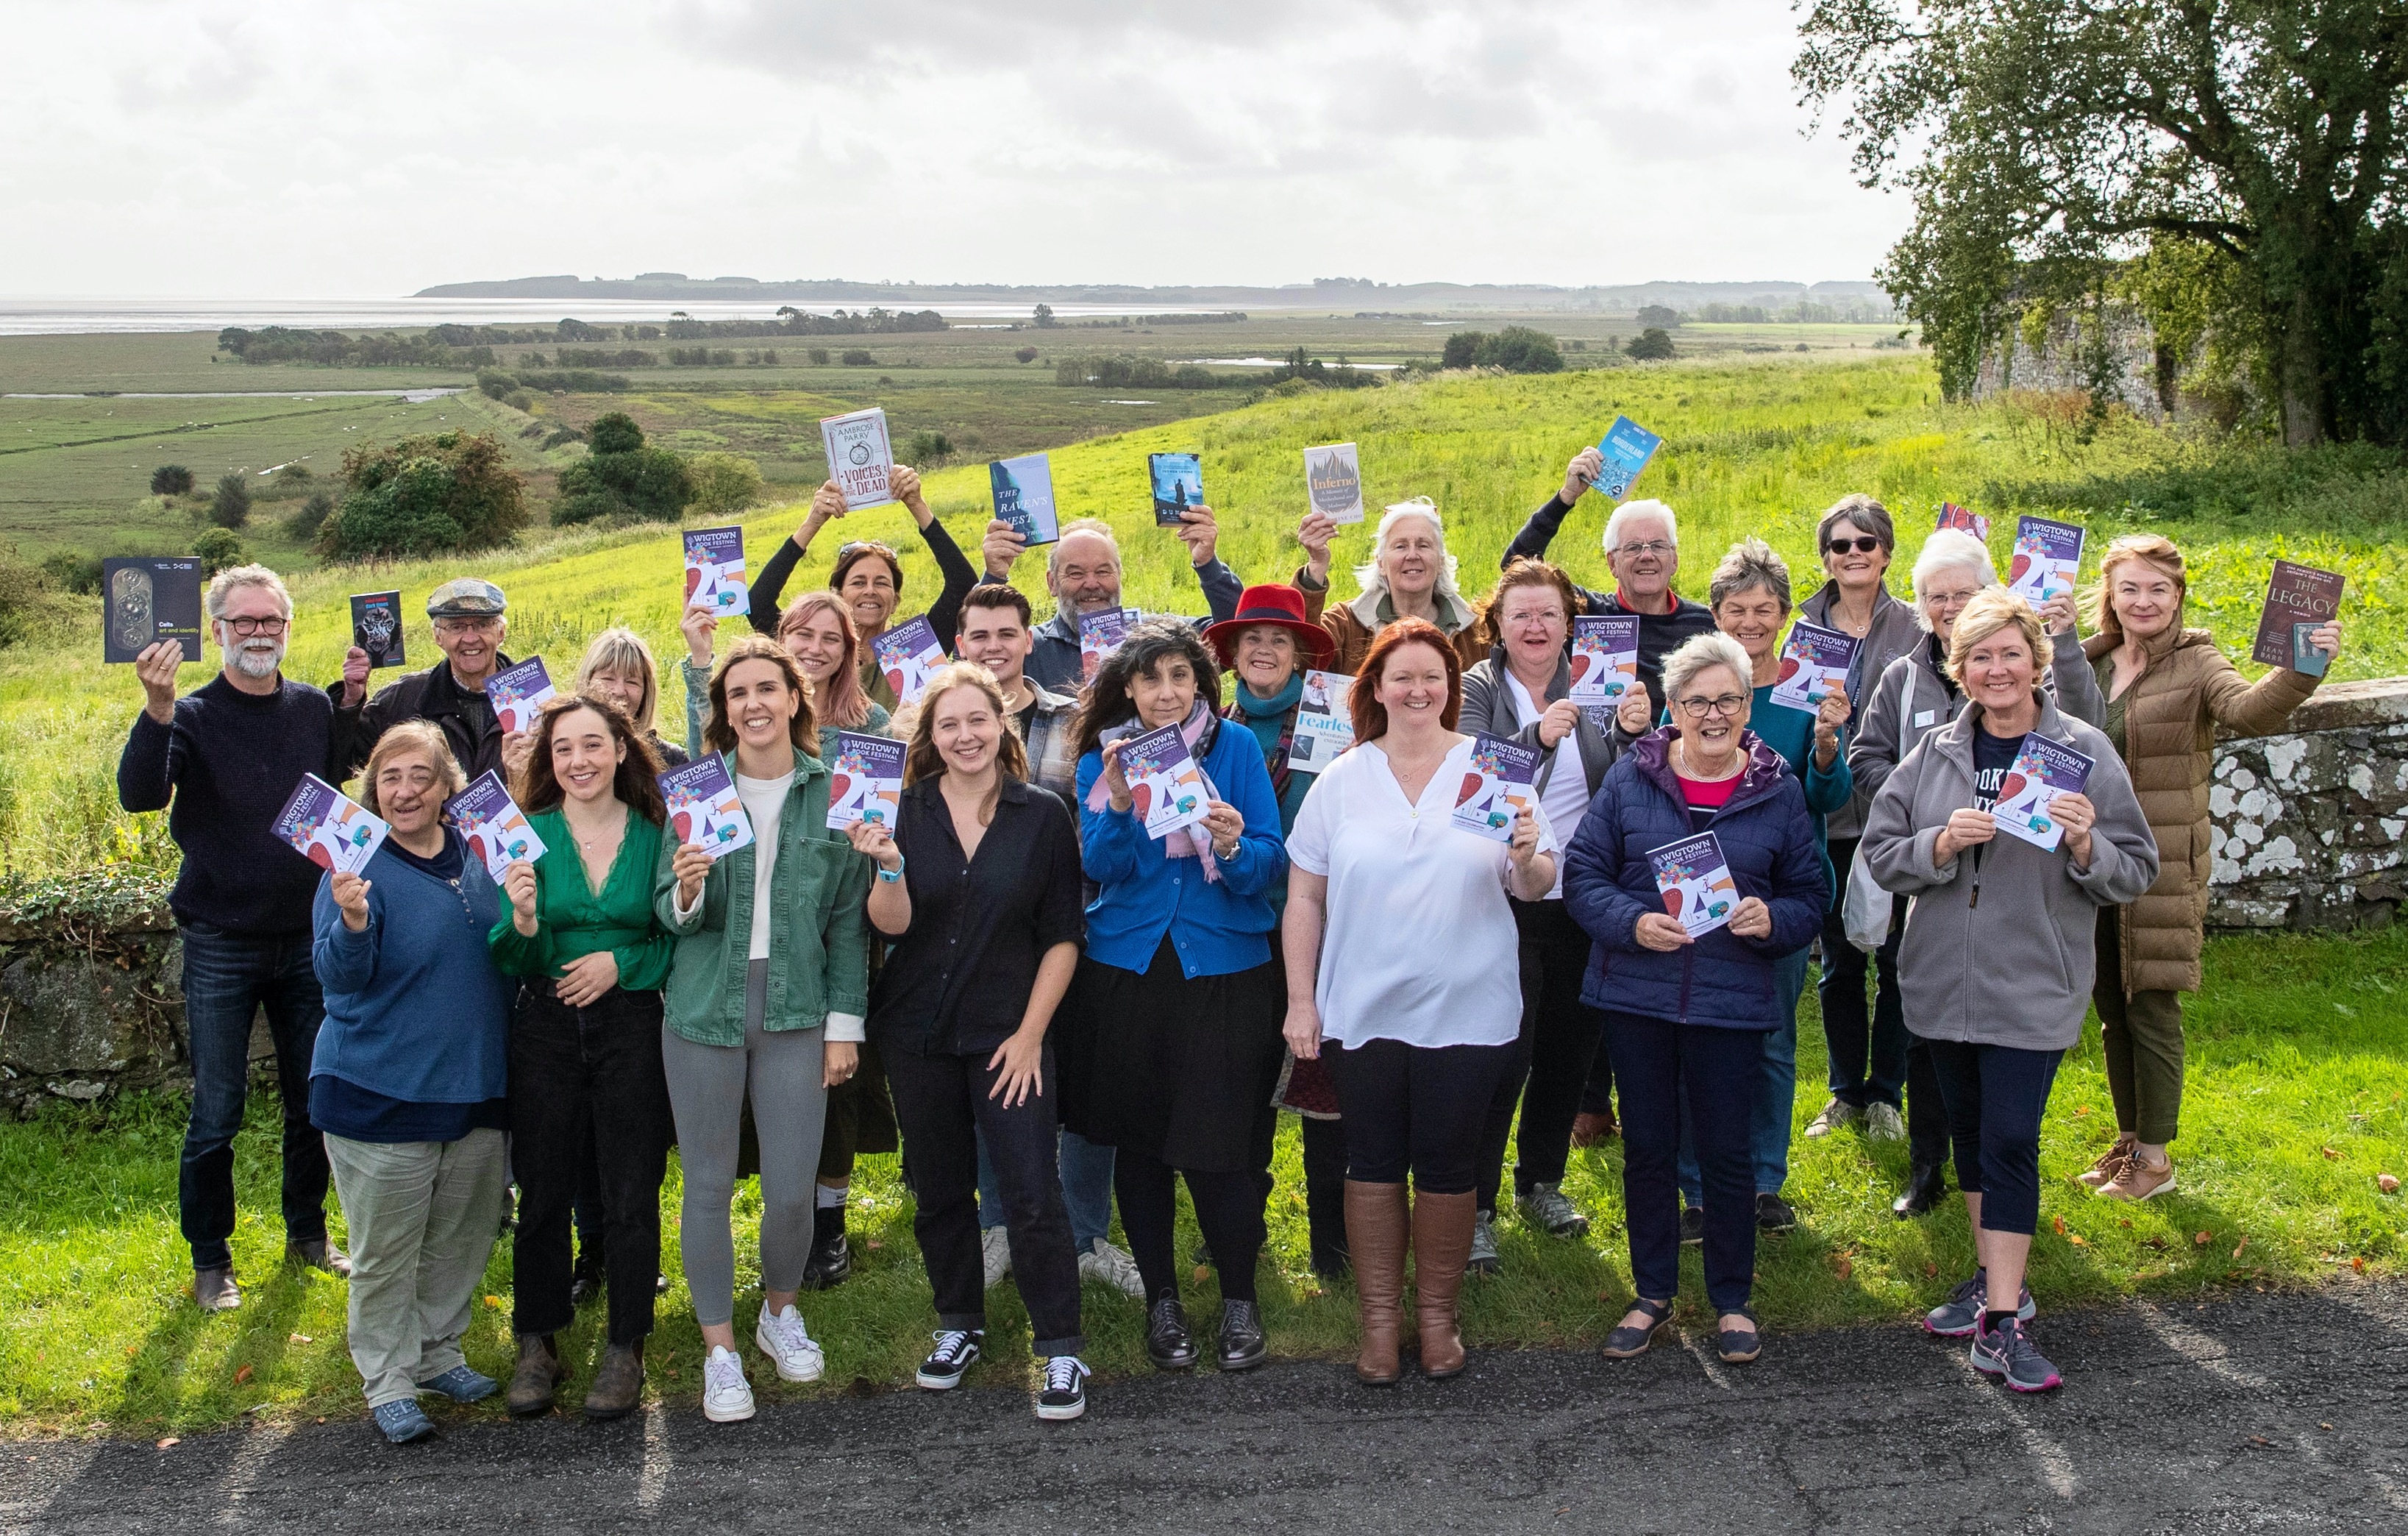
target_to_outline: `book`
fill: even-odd
[[[1534,783],[1541,754],[1538,750],[1484,733],[1473,734],[1469,764],[1456,793],[1452,820],[1454,826],[1499,842],[1510,842],[1518,813],[1536,805]]]
[[[1306,448],[1303,452],[1310,507],[1340,524],[1361,524],[1366,517],[1356,445],[1352,442]]]
[[[990,462],[989,467],[996,519],[1010,523],[1029,547],[1059,541],[1059,525],[1048,455],[1041,452]]]
[[[2317,647],[2313,639],[2315,632],[2323,625],[2321,621],[2296,622],[2292,626],[2291,658],[2288,665],[2292,670],[2312,677],[2324,677],[2333,654]]]
[[[1954,503],[1942,502],[1935,524],[1935,529],[1954,529],[1967,533],[1979,541],[1987,542],[1990,531],[1990,522],[1987,516],[1974,512]]]
[[[485,692],[501,727],[505,734],[531,729],[541,706],[556,694],[543,661],[538,656],[496,673],[486,681]]]
[[[826,825],[830,829],[843,830],[861,821],[882,825],[892,834],[896,827],[907,748],[904,742],[882,737],[841,731],[836,737]]]
[[[1856,638],[1801,620],[1795,622],[1782,650],[1776,680],[1769,702],[1813,713],[1836,687],[1842,690],[1860,642]]]
[[[1661,438],[1642,427],[1625,415],[1619,415],[1598,445],[1604,461],[1599,474],[1589,483],[1611,499],[1621,500],[1646,467],[1661,444]]]
[[[1082,682],[1093,682],[1103,661],[1117,649],[1135,622],[1132,610],[1119,609],[1080,614],[1077,620],[1081,647]]]
[[[1693,938],[1727,926],[1741,898],[1715,834],[1712,830],[1648,851],[1647,855],[1668,914],[1677,920]]]
[[[1209,797],[1200,771],[1178,725],[1168,725],[1123,739],[1119,761],[1133,796],[1135,811],[1149,837],[1159,840],[1170,833],[1201,822],[1207,813]]]
[[[1637,686],[1640,620],[1635,616],[1575,616],[1572,620],[1570,701],[1584,708],[1605,706],[1608,720],[1631,687]]]
[[[2079,572],[2086,531],[2080,526],[2028,515],[2019,518],[2008,584],[2009,590],[2023,597],[2036,609],[2057,594],[2072,592]]]
[[[445,808],[443,819],[461,833],[472,855],[498,885],[512,862],[534,862],[544,854],[547,847],[508,791],[498,771],[487,770],[452,797]]]
[[[1183,525],[1183,513],[1190,508],[1203,504],[1200,456],[1195,453],[1153,453],[1148,455],[1154,510],[1157,525],[1172,527]]]
[[[888,473],[893,458],[888,424],[882,409],[872,408],[820,421],[829,477],[838,483],[845,497],[848,512],[893,501]]]
[[[180,640],[184,664],[202,660],[202,562],[196,557],[110,557],[102,561],[102,591],[105,598],[104,663],[132,662],[154,641]]]
[[[679,844],[697,846],[715,861],[753,842],[753,834],[724,757],[713,752],[684,766],[664,772],[657,780],[668,812],[669,829]]]
[[[368,654],[370,669],[405,666],[405,645],[398,591],[353,596],[350,596],[354,644]]]
[[[1354,744],[1354,731],[1347,696],[1353,681],[1350,674],[1307,669],[1304,676],[1288,765],[1293,771],[1320,772]]]
[[[702,606],[722,619],[748,614],[749,608],[742,531],[740,525],[688,530],[683,532],[684,579],[683,612]]]
[[[2341,574],[2278,559],[2274,563],[2252,654],[2262,665],[2290,667],[2306,673],[2308,668],[2297,666],[2298,649],[2292,639],[2294,626],[2302,624],[2312,629],[2336,618],[2345,581]],[[2310,675],[2322,675],[2324,657]]]
[[[2094,760],[2042,735],[2027,734],[2002,782],[1991,811],[1999,829],[2048,851],[2058,847],[2064,830],[2047,811],[2057,795],[2083,793]]]
[[[945,665],[946,659],[941,642],[926,616],[917,616],[894,626],[876,637],[872,644],[880,669],[900,706],[917,702],[933,674]]]
[[[387,837],[390,825],[315,774],[305,774],[272,825],[275,835],[326,871],[358,874]]]

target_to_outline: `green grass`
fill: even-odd
[[[2071,1182],[2114,1130],[2095,1031],[2067,1058],[2042,1137],[2043,1212],[2030,1275],[2046,1314],[2125,1296],[2187,1297],[2235,1285],[2297,1286],[2400,1270],[2403,1198],[2378,1192],[2377,1173],[2408,1171],[2408,1117],[2401,1089],[2408,1017],[2408,930],[2358,938],[2259,937],[2210,942],[2204,992],[2193,1001],[2180,1194],[2136,1207],[2098,1201]],[[330,1277],[278,1268],[276,1119],[257,1099],[236,1159],[242,1216],[233,1242],[248,1297],[238,1313],[204,1318],[182,1296],[190,1272],[174,1210],[181,1102],[147,1097],[99,1107],[58,1105],[33,1121],[0,1125],[0,1184],[14,1195],[0,1212],[0,1434],[191,1432],[237,1422],[359,1414],[358,1384],[344,1349],[344,1286]],[[1797,1232],[1759,1243],[1756,1299],[1777,1351],[1783,1332],[1853,1323],[1905,1324],[1971,1268],[1971,1242],[1957,1202],[1927,1222],[1894,1222],[1886,1205],[1905,1177],[1905,1153],[1845,1132],[1823,1142],[1794,1141],[1789,1192],[1805,1216]],[[1466,1332],[1476,1346],[1580,1345],[1600,1339],[1630,1299],[1616,1143],[1575,1154],[1566,1189],[1596,1224],[1585,1242],[1548,1239],[1508,1219],[1499,1230],[1506,1271],[1466,1287]],[[936,1320],[892,1156],[865,1158],[855,1177],[855,1278],[803,1308],[830,1361],[826,1383],[796,1389],[755,1369],[756,1390],[767,1401],[905,1385]],[[1324,1284],[1310,1274],[1294,1121],[1283,1126],[1260,1291],[1276,1353],[1340,1358],[1355,1342],[1351,1283]],[[648,1353],[655,1393],[689,1404],[697,1393],[702,1353],[676,1253],[677,1175],[664,1193],[664,1268],[672,1280]],[[1137,1303],[1089,1286],[1084,1317],[1091,1362],[1109,1379],[1146,1371]],[[508,1243],[496,1249],[466,1349],[473,1364],[498,1374],[509,1362]],[[985,1385],[1025,1378],[1028,1322],[1011,1285],[992,1292]],[[1823,1102],[1821,1038],[1811,988],[1801,1016],[1797,1127]],[[738,1309],[752,1302],[757,1194],[738,1192]],[[575,1398],[600,1350],[600,1311],[589,1308],[568,1341]],[[1684,1323],[1706,1321],[1695,1250],[1684,1255]],[[1186,1285],[1191,1311],[1210,1317],[1218,1295],[1208,1273]],[[501,1418],[493,1406],[447,1417]]]

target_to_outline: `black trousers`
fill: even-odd
[[[1946,1168],[1950,1160],[1951,1135],[1947,1113],[1942,1101],[1940,1079],[1933,1063],[1929,1042],[1918,1036],[1910,1036],[1906,1052],[1907,1087],[1905,1113],[1912,1163],[1916,1167]]]
[[[613,990],[584,1009],[562,1004],[549,981],[523,986],[511,1030],[509,1067],[512,1170],[522,1193],[513,1243],[513,1328],[519,1334],[546,1334],[567,1328],[573,1320],[570,1221],[583,1166],[591,1161],[605,1212],[609,1342],[635,1344],[651,1331],[660,1256],[660,1195],[673,1121],[661,1055],[662,1004],[659,993]]]
[[[979,1138],[983,1137],[1004,1203],[1014,1280],[1031,1318],[1033,1353],[1040,1357],[1083,1354],[1079,1272],[1056,1165],[1058,1079],[1050,1044],[1040,1064],[1042,1091],[1010,1108],[991,1094],[1002,1072],[986,1065],[993,1053],[924,1055],[893,1046],[881,1054],[910,1165],[916,1231],[942,1328],[978,1331],[985,1327],[984,1280],[977,1200]]]
[[[1409,1176],[1418,1192],[1439,1195],[1465,1194],[1474,1189],[1482,1128],[1514,1051],[1513,1044],[1423,1047],[1377,1039],[1350,1048],[1325,1043],[1340,1101],[1347,1151],[1347,1178],[1355,1182],[1402,1184]]]
[[[1523,1009],[1518,1038],[1492,1098],[1481,1134],[1476,1186],[1481,1211],[1494,1215],[1502,1180],[1503,1160],[1518,1100],[1521,1116],[1514,1185],[1518,1194],[1540,1183],[1560,1183],[1565,1173],[1571,1133],[1601,1041],[1602,1014],[1581,1002],[1581,987],[1592,943],[1559,900],[1530,902],[1512,899],[1517,928]]]
[[[1607,1027],[1621,1080],[1626,1217],[1636,1295],[1661,1301],[1678,1294],[1681,1207],[1676,1174],[1684,1090],[1703,1187],[1703,1265],[1710,1301],[1719,1313],[1747,1306],[1752,1290],[1756,1227],[1751,1133],[1755,1101],[1762,1072],[1764,1032],[1698,1026],[1620,1012],[1607,1013]]]
[[[1832,1098],[1860,1110],[1876,1100],[1898,1108],[1907,1073],[1908,1033],[1903,1020],[1897,965],[1903,931],[1904,897],[1892,897],[1892,921],[1886,940],[1870,957],[1846,937],[1843,897],[1826,911],[1822,932],[1822,968],[1818,992],[1828,1049],[1828,1083]],[[1845,893],[1860,840],[1833,839],[1828,846],[1840,891]],[[1869,969],[1874,975],[1873,1000],[1869,1012],[1865,985]]]
[[[1986,1230],[2029,1236],[2035,1232],[2039,1207],[2038,1157],[2042,1121],[2063,1052],[1935,1040],[1928,1042],[1956,1149],[1958,1184],[1963,1192],[1984,1196],[1981,1225]]]
[[[1184,1176],[1202,1236],[1211,1256],[1225,1300],[1255,1300],[1255,1269],[1267,1232],[1264,1215],[1265,1198],[1259,1173],[1252,1168],[1223,1172],[1176,1169],[1141,1151],[1122,1145],[1115,1153],[1114,1186],[1124,1229],[1149,1299],[1179,1294],[1175,1244],[1176,1192],[1178,1179]]]

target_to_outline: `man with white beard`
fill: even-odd
[[[243,1122],[251,1020],[264,1005],[274,1042],[282,1103],[282,1214],[288,1260],[348,1276],[350,1262],[328,1240],[323,1208],[330,1170],[320,1134],[308,1118],[308,1078],[323,1003],[312,964],[311,910],[321,870],[274,834],[274,820],[305,773],[340,782],[339,748],[351,732],[329,693],[280,676],[293,605],[280,577],[265,567],[250,565],[220,571],[208,588],[209,630],[225,657],[220,676],[179,699],[177,682],[182,642],[157,641],[139,653],[134,667],[147,696],[120,759],[119,794],[129,813],[168,809],[170,833],[184,855],[170,899],[182,944],[182,979],[194,1089],[179,1174],[180,1227],[194,1256],[194,1298],[205,1312],[238,1306],[229,1240],[236,1227],[233,1142]]]

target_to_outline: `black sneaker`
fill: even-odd
[[[1760,1232],[1784,1233],[1792,1230],[1798,1224],[1798,1217],[1793,1208],[1776,1194],[1767,1192],[1757,1194],[1756,1201],[1756,1220]]]
[[[919,1367],[915,1378],[916,1384],[923,1388],[938,1391],[948,1390],[959,1385],[968,1371],[982,1356],[983,1330],[939,1330],[934,1334],[935,1346]]]
[[[1704,1236],[1704,1219],[1701,1207],[1689,1206],[1683,1209],[1680,1215],[1680,1241],[1683,1245],[1697,1245],[1702,1243]]]
[[[846,1235],[846,1214],[844,1206],[822,1207],[816,1213],[813,1243],[800,1281],[801,1289],[817,1291],[831,1288],[842,1283],[850,1275],[852,1258]]]
[[[1165,1294],[1150,1304],[1147,1325],[1146,1347],[1149,1359],[1160,1371],[1184,1371],[1196,1366],[1200,1354],[1177,1294]]]
[[[1059,1422],[1077,1419],[1082,1415],[1087,1405],[1082,1383],[1091,1372],[1076,1356],[1049,1357],[1045,1362],[1042,1385],[1036,1400],[1036,1414],[1040,1420]]]

